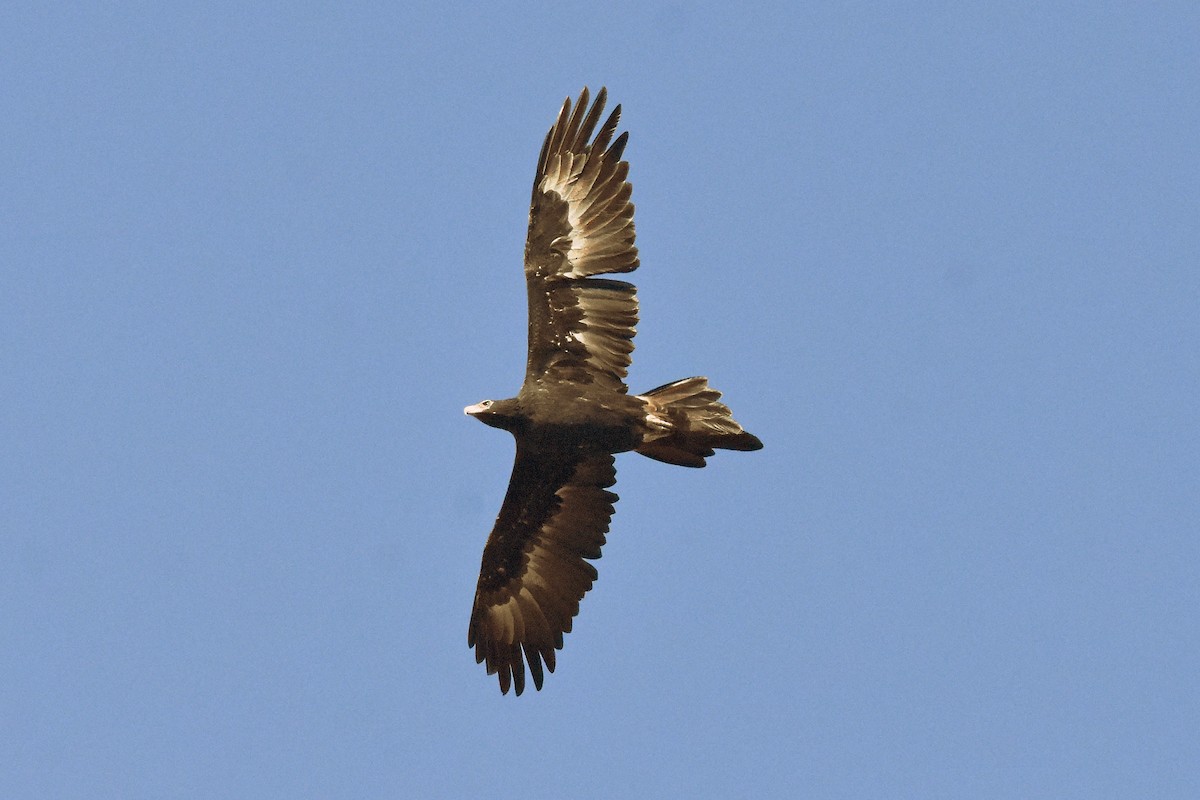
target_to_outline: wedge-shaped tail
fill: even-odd
[[[746,431],[733,419],[730,409],[719,401],[721,393],[709,386],[705,377],[691,377],[656,388],[639,397],[647,404],[647,425],[650,431],[636,451],[653,459],[676,465],[699,468],[705,466],[705,459],[714,455],[715,449],[750,451],[761,449],[763,445],[757,437]]]

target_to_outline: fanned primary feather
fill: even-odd
[[[612,455],[602,454],[575,461],[572,453],[533,450],[519,446],[511,482],[492,536],[485,550],[468,637],[469,645],[476,647],[478,661],[487,660],[489,673],[497,672],[504,693],[513,682],[519,695],[524,689],[523,661],[527,662],[535,684],[540,690],[543,679],[542,661],[550,672],[555,668],[554,650],[562,647],[562,635],[570,631],[581,600],[597,576],[595,568],[584,559],[599,559],[617,496],[605,490],[616,481]]]
[[[627,133],[608,146],[621,114],[617,106],[592,141],[588,143],[605,103],[606,91],[602,88],[590,110],[584,114],[589,96],[585,88],[573,113],[570,101],[566,101],[554,126],[548,131],[535,177],[525,255],[525,268],[529,309],[529,344],[526,380],[553,379],[602,384],[607,388],[624,391],[638,312],[635,287],[628,283],[612,279],[586,280],[590,276],[634,271],[638,263],[627,162],[621,161]]]
[[[600,558],[617,495],[607,490],[615,483],[614,453],[634,450],[657,460],[700,467],[715,448],[745,450],[761,449],[761,442],[738,425],[704,378],[688,378],[641,395],[629,395],[625,384],[639,312],[633,284],[596,275],[633,272],[638,265],[627,162],[621,160],[629,134],[616,135],[620,105],[598,126],[607,96],[603,87],[591,105],[586,87],[574,104],[567,98],[543,143],[534,180],[525,255],[529,317],[528,356],[524,383],[516,398],[468,406],[466,413],[515,435],[518,450],[504,503],[484,550],[468,635],[477,659],[498,676],[502,692],[524,690],[526,665],[536,688],[541,689],[545,672],[555,669],[555,654],[598,573],[589,561]]]

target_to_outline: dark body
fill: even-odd
[[[542,147],[532,195],[525,259],[529,314],[528,354],[524,384],[515,398],[468,406],[466,413],[514,435],[517,453],[506,496],[484,551],[467,640],[491,674],[498,674],[502,692],[524,690],[526,663],[537,688],[542,688],[544,667],[551,671],[581,601],[597,576],[590,560],[599,559],[617,496],[607,489],[616,482],[613,454],[633,450],[663,462],[701,468],[716,449],[756,450],[762,442],[739,426],[704,377],[683,379],[638,396],[629,394],[625,382],[637,320],[636,288],[628,282],[592,276],[628,272],[638,268],[627,162],[621,159],[628,134],[613,139],[620,111],[619,105],[592,138],[606,100],[603,88],[590,108],[586,88],[574,106],[567,100]]]

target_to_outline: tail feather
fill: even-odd
[[[733,419],[730,409],[719,401],[721,393],[709,386],[705,377],[692,377],[661,386],[640,396],[647,406],[647,434],[636,451],[651,458],[673,464],[691,467],[704,467],[706,458],[714,455],[716,449],[751,451],[761,449],[763,445],[759,439],[746,431]]]

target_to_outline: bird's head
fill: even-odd
[[[519,406],[515,398],[506,400],[485,400],[479,403],[466,407],[464,413],[475,418],[488,425],[510,431],[516,430],[522,419]]]

